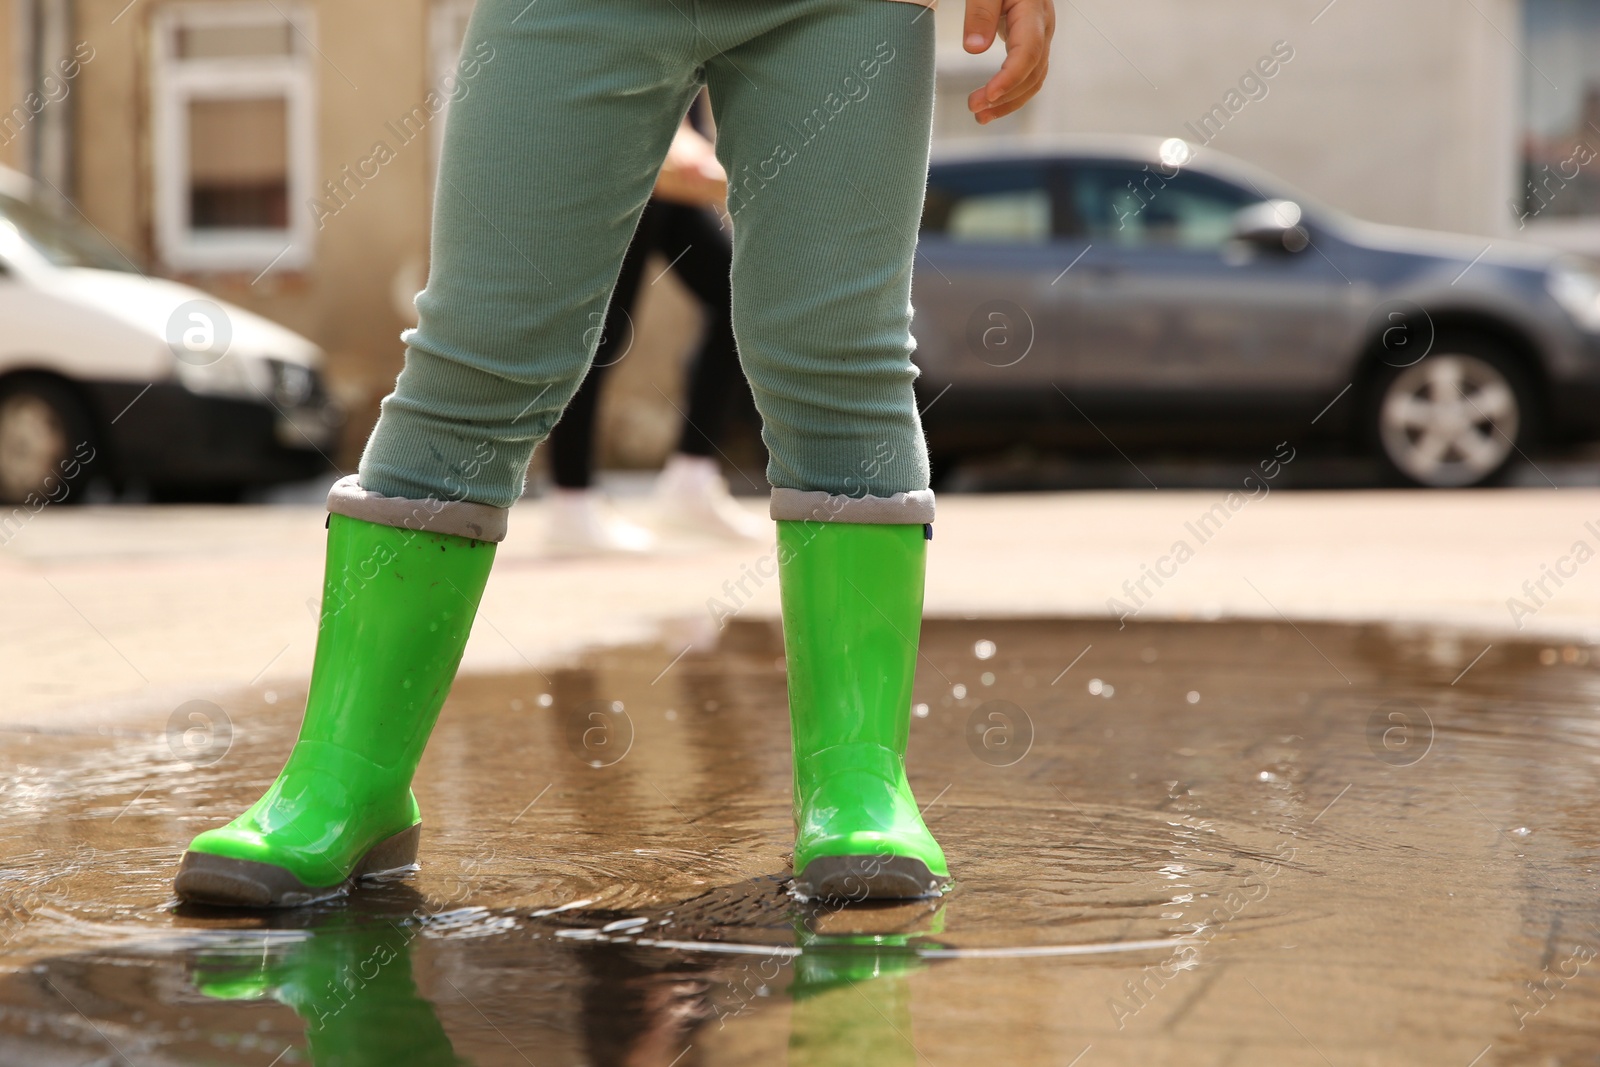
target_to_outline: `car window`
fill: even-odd
[[[1127,247],[1160,246],[1205,249],[1222,247],[1231,237],[1233,219],[1238,210],[1263,198],[1206,174],[1187,171],[1165,174],[1158,167],[1129,164],[1092,164],[1076,167],[1069,180],[1069,197],[1076,220],[1089,240]]]
[[[921,228],[923,234],[939,234],[957,242],[1027,244],[1049,242],[1052,233],[1049,170],[1042,164],[1023,162],[997,162],[978,164],[956,164],[938,167],[931,171]]]
[[[0,194],[0,225],[9,224],[31,246],[53,264],[65,267],[87,267],[128,272],[137,271],[135,264],[117,248],[87,225],[59,217],[27,201]]]

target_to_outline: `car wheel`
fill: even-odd
[[[1534,410],[1532,391],[1519,364],[1495,346],[1471,339],[1440,338],[1431,354],[1408,367],[1383,369],[1373,388],[1368,424],[1379,453],[1392,473],[1410,485],[1434,488],[1463,488],[1487,484],[1501,474],[1532,435]]]
[[[56,502],[74,501],[82,494],[72,490],[87,483],[87,469],[95,457],[89,418],[69,386],[47,379],[24,379],[0,386],[0,502],[11,504],[29,503],[41,500]]]

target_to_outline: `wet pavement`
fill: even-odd
[[[0,805],[0,1063],[55,1064],[793,1064],[1466,1065],[1600,1063],[1600,722],[1600,652],[1576,645],[1479,641],[1433,629],[1322,624],[960,620],[926,624],[912,732],[912,781],[958,880],[941,901],[834,910],[787,896],[788,768],[781,639],[773,623],[733,621],[714,648],[677,642],[593,652],[563,669],[460,681],[416,783],[426,819],[421,871],[331,905],[273,916],[175,909],[169,881],[187,838],[232,816],[272,778],[291,742],[304,692],[252,689],[180,707],[168,727],[7,728],[0,738],[10,773]]]

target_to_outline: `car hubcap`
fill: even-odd
[[[1473,356],[1441,354],[1426,359],[1402,372],[1387,389],[1380,415],[1380,434],[1386,453],[1401,471],[1429,486],[1461,486],[1475,484],[1499,468],[1513,449],[1520,423],[1519,403],[1508,379],[1491,364]]]
[[[0,401],[0,499],[20,501],[31,492],[43,491],[47,477],[60,472],[58,466],[68,452],[67,433],[57,413],[47,401],[29,394],[17,394]]]

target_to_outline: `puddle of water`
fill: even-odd
[[[302,693],[239,693],[200,719],[181,718],[179,731],[0,732],[11,774],[0,800],[0,1061],[33,1064],[746,1064],[953,1064],[986,1057],[1022,1064],[1595,1064],[1600,1008],[1598,661],[1585,648],[1468,641],[1448,634],[1378,627],[971,620],[927,624],[913,720],[912,778],[958,879],[943,900],[840,910],[796,902],[786,892],[789,773],[781,639],[769,624],[730,624],[716,648],[646,647],[599,651],[563,671],[461,681],[417,779],[426,820],[421,871],[332,905],[270,916],[174,909],[169,880],[188,837],[235,814],[275,774],[296,727]]]

